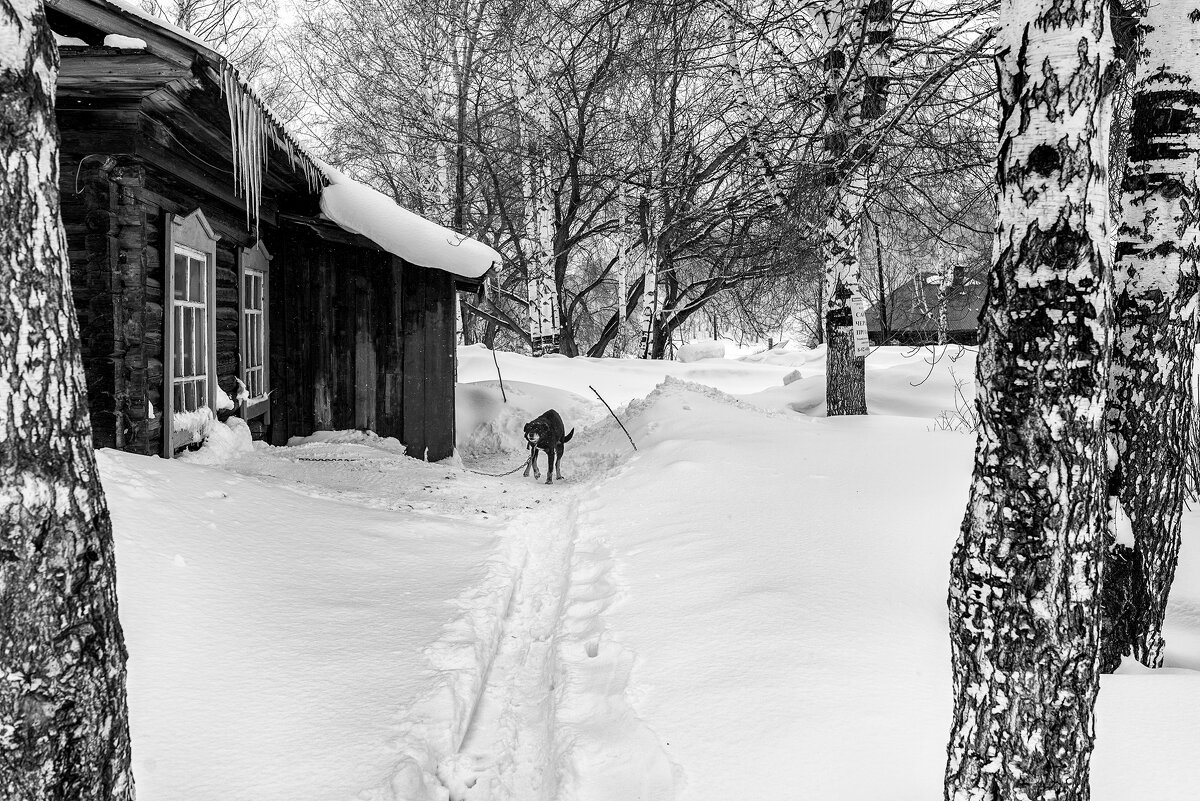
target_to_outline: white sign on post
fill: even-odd
[[[864,299],[860,296],[854,296],[848,301],[852,312],[852,327],[854,343],[854,357],[866,357],[870,351],[870,343],[868,335],[866,313],[866,305]]]

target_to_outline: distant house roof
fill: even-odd
[[[904,334],[903,341],[922,339],[921,334],[928,334],[930,338],[936,337],[939,321],[939,289],[941,282],[941,273],[923,272],[896,287],[886,300],[886,309],[888,334]],[[951,333],[975,332],[978,328],[986,287],[984,275],[959,270],[953,282],[947,289],[945,300],[946,304],[947,330]],[[868,329],[873,338],[882,338],[882,327],[878,306],[873,304],[866,312]]]
[[[141,51],[208,79],[224,93],[228,107],[236,193],[246,200],[247,221],[257,218],[263,183],[263,169],[269,162],[271,148],[280,151],[313,193],[320,193],[320,206],[326,217],[344,230],[365,236],[382,249],[418,266],[441,270],[465,278],[478,278],[502,258],[495,250],[478,241],[447,229],[399,206],[394,200],[322,163],[298,141],[225,56],[194,35],[123,0],[48,0],[48,5],[104,34],[103,43],[60,34],[59,47],[128,52]]]

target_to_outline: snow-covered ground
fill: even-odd
[[[129,646],[135,770],[141,801],[583,800],[776,798],[891,801],[939,798],[950,705],[945,599],[949,555],[967,495],[973,438],[957,428],[955,383],[973,377],[972,355],[939,359],[897,348],[881,348],[868,359],[869,417],[825,419],[821,351],[793,350],[684,363],[498,356],[508,402],[503,401],[491,352],[474,346],[459,351],[459,458],[432,465],[406,458],[395,441],[347,431],[280,448],[225,453],[210,467],[102,452],[101,468],[115,519],[121,611]],[[1191,513],[1168,621],[1168,669],[1154,674],[1132,668],[1102,682],[1093,782],[1096,801],[1192,799],[1200,782],[1200,513]],[[576,430],[562,467],[566,479],[551,486],[521,475],[521,425],[551,406]],[[613,405],[638,445],[636,451],[589,387]]]

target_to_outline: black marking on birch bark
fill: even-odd
[[[893,5],[892,0],[870,0],[864,12],[865,17],[868,22],[880,22],[889,20],[893,11]]]
[[[1061,167],[1062,161],[1056,148],[1042,143],[1034,148],[1027,159],[1027,163],[1030,170],[1046,178]]]
[[[1200,130],[1200,119],[1197,115],[1197,110],[1200,106],[1200,92],[1184,90],[1137,93],[1132,100],[1132,116],[1130,127],[1129,161],[1131,165],[1146,161],[1182,159],[1195,150],[1179,140]],[[1162,137],[1171,137],[1166,142]]]

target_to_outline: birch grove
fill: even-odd
[[[0,147],[4,165],[0,180],[0,320],[0,454],[0,731],[0,796],[7,801],[54,799],[121,801],[133,798],[123,635],[118,621],[112,530],[93,452],[75,312],[71,297],[66,241],[59,211],[58,141],[53,105],[59,55],[40,1],[6,0],[0,10]]]

